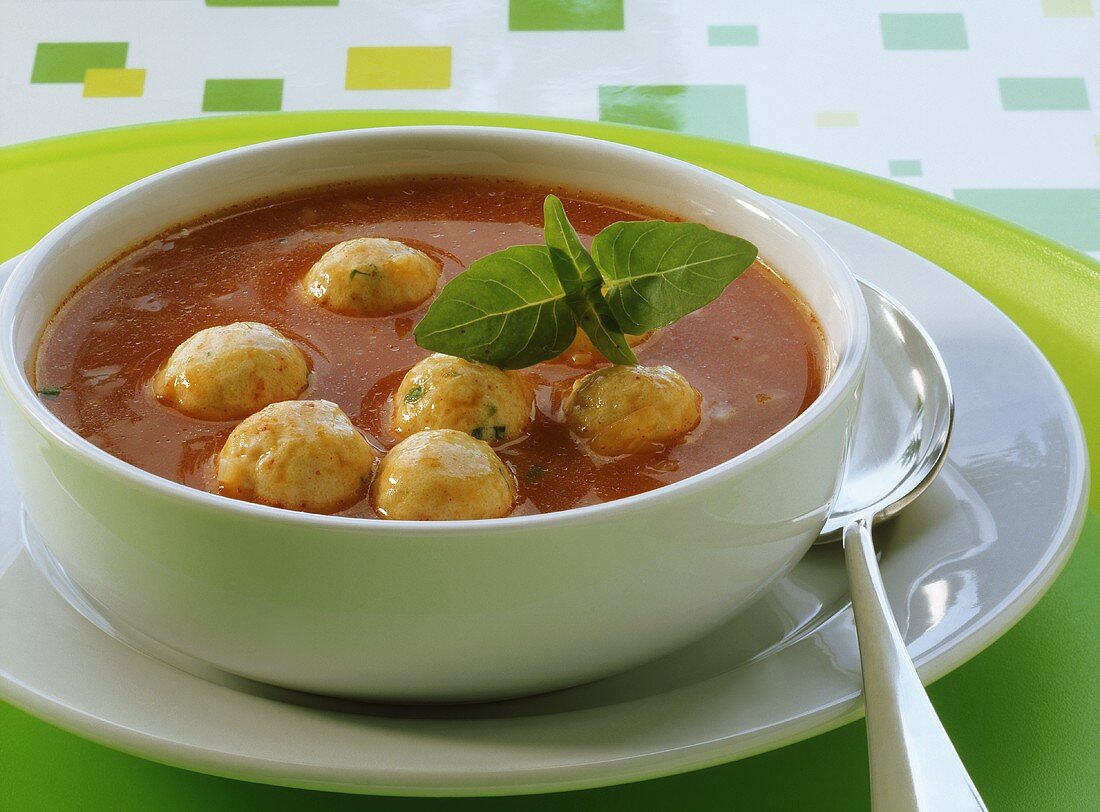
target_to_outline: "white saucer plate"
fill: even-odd
[[[490,795],[574,789],[651,778],[734,760],[825,731],[861,716],[859,660],[840,547],[817,547],[764,598],[704,640],[632,672],[575,689],[502,703],[446,707],[370,705],[292,694],[194,668],[184,670],[139,652],[106,634],[75,611],[47,582],[24,547],[20,508],[4,459],[0,461],[0,697],[63,728],[127,752],[198,771],[275,784],[377,794]],[[808,210],[798,211],[836,247],[858,274],[893,295],[923,323],[943,353],[956,392],[957,424],[948,463],[930,490],[894,522],[878,531],[885,585],[904,636],[925,682],[934,680],[979,653],[1025,614],[1056,578],[1081,530],[1086,506],[1087,459],[1080,423],[1064,388],[1039,351],[1007,318],[972,289],[920,257],[863,230]]]

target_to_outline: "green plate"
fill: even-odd
[[[933,261],[980,291],[1026,331],[1061,374],[1079,410],[1094,458],[1100,454],[1100,264],[1066,247],[950,201],[877,178],[781,154],[660,131],[607,124],[502,115],[422,112],[334,112],[212,118],[103,131],[0,149],[0,259],[22,252],[67,215],[130,181],[193,158],[262,140],[347,128],[423,124],[467,124],[521,127],[581,134],[639,146],[699,164],[767,193],[836,216],[879,234]],[[212,809],[370,806],[374,808],[422,809],[437,806],[562,808],[588,805],[604,809],[741,804],[747,808],[856,809],[868,804],[864,727],[862,721],[769,754],[695,773],[627,786],[537,798],[452,801],[358,798],[255,785],[181,771],[118,753],[64,733],[6,705],[0,705],[0,809]],[[929,690],[987,802],[994,809],[1090,809],[1100,795],[1100,679],[1100,603],[1093,592],[1100,575],[1100,516],[1091,511],[1081,543],[1060,580],[1024,620],[979,657],[938,682]],[[1100,477],[1093,477],[1092,508],[1100,508]]]

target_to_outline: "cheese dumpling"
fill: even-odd
[[[510,441],[522,435],[532,419],[534,396],[533,389],[521,373],[441,354],[434,354],[416,364],[404,377],[396,393],[393,426],[395,433],[402,436],[429,429],[453,429],[493,444]]]
[[[395,520],[459,520],[498,518],[508,515],[516,501],[517,487],[513,474],[488,444],[463,432],[447,429],[420,431],[399,443],[382,460],[372,488],[373,503],[380,516]]]
[[[611,366],[592,372],[575,382],[563,405],[566,421],[573,433],[586,440],[595,453],[608,456],[656,450],[680,442],[700,421],[700,395],[683,376],[668,366]]]
[[[310,368],[306,355],[291,341],[269,325],[253,322],[236,322],[199,331],[178,346],[153,379],[153,390],[159,400],[192,417],[211,420],[227,420],[243,418],[272,403],[296,398],[307,387]]]
[[[373,237],[348,240],[333,246],[310,268],[303,281],[307,297],[316,303],[330,310],[350,315],[367,316],[392,315],[413,309],[429,298],[435,291],[441,272],[440,267],[427,255],[398,241]]]
[[[353,504],[367,492],[375,456],[374,450],[336,404],[322,400],[276,402],[244,420],[230,434],[217,459],[217,478],[223,494],[276,507],[322,513],[335,512]]]

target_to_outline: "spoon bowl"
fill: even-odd
[[[954,401],[947,371],[939,352],[921,325],[893,299],[870,283],[860,280],[860,286],[868,307],[873,350],[869,355],[858,420],[842,487],[817,543],[839,542],[845,525],[860,517],[876,522],[892,518],[919,496],[933,482],[946,457],[954,420]]]

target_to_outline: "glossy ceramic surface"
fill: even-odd
[[[602,141],[534,131],[468,127],[418,127],[338,132],[260,144],[183,165],[128,186],[75,215],[44,238],[16,267],[0,301],[0,365],[11,459],[30,522],[65,571],[110,619],[179,652],[245,677],[312,692],[392,700],[451,701],[523,695],[591,681],[645,662],[710,632],[796,564],[817,535],[837,490],[867,351],[867,313],[853,278],[829,246],[783,208],[724,177],[664,156]],[[387,522],[306,515],[228,500],[153,477],[99,451],[56,420],[37,399],[23,372],[45,321],[74,284],[90,270],[137,240],[200,214],[269,194],[328,183],[408,174],[486,174],[582,188],[666,209],[750,239],[812,306],[825,332],[833,369],[821,397],[790,425],[738,458],[682,482],[621,501],[554,514],[478,522]]]
[[[72,610],[49,586],[17,543],[19,509],[8,488],[0,508],[7,551],[0,584],[0,691],[10,700],[55,723],[118,748],[194,769],[263,781],[333,789],[426,795],[528,792],[607,784],[677,772],[742,757],[829,729],[859,715],[859,662],[841,551],[836,545],[815,548],[758,603],[700,642],[629,673],[575,689],[513,702],[453,708],[413,708],[307,699],[207,673],[204,680],[135,652],[97,630]],[[997,310],[964,284],[917,256],[859,229],[808,211],[802,215],[826,236],[859,274],[882,286],[920,319],[940,348],[957,391],[957,428],[947,466],[929,491],[899,518],[877,532],[883,544],[881,568],[896,616],[925,682],[937,678],[979,652],[1020,618],[1048,588],[1069,555],[1083,519],[1086,463],[1079,422],[1058,379],[1032,344]]]

